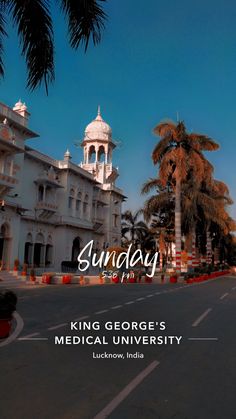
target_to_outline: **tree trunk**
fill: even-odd
[[[191,270],[193,266],[192,249],[192,233],[190,232],[187,236],[185,242],[185,249],[187,253],[187,270]]]
[[[199,266],[199,261],[197,256],[196,247],[196,232],[195,227],[194,225],[192,232],[192,262],[193,268]]]
[[[212,262],[212,241],[209,230],[207,230],[207,264],[211,264]]]
[[[177,272],[181,272],[181,184],[178,174],[176,177],[176,181],[175,202],[175,252],[176,270]]]
[[[160,269],[161,271],[163,267],[163,254],[161,250],[159,252]]]
[[[214,265],[220,264],[219,263],[219,256],[220,252],[219,250],[219,246],[216,246],[214,250]]]

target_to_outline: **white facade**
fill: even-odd
[[[37,268],[60,271],[62,262],[76,261],[79,252],[90,240],[94,239],[94,249],[97,253],[106,247],[119,245],[121,238],[121,205],[124,198],[123,192],[115,186],[115,181],[118,176],[118,170],[112,166],[112,152],[115,147],[112,137],[111,127],[103,121],[99,110],[96,119],[87,126],[82,144],[84,152],[84,161],[79,165],[72,162],[68,149],[62,160],[56,160],[31,148],[26,145],[26,140],[39,136],[28,128],[29,114],[25,105],[19,101],[13,109],[0,103],[0,253],[3,269],[12,269],[15,259],[19,259],[20,264],[26,263]]]

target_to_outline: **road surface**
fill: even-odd
[[[17,311],[24,322],[24,327],[18,339],[6,346],[0,348],[0,419],[101,419],[107,417],[114,419],[200,419],[236,419],[236,413],[236,324],[236,277],[227,276],[197,284],[168,284],[164,285],[144,284],[127,284],[87,287],[83,288],[77,285],[66,286],[20,287],[16,288],[19,300]],[[180,344],[154,345],[124,345],[116,346],[111,343],[111,335],[153,335],[151,331],[119,332],[104,331],[103,328],[106,321],[131,322],[166,322],[166,331],[158,331],[159,335],[182,336]],[[82,333],[86,335],[105,336],[109,345],[54,345],[55,336],[66,336],[82,334],[69,330],[72,321],[98,322],[103,330]],[[122,353],[125,359],[102,359],[93,358],[93,353]],[[126,359],[127,352],[133,354],[137,352],[143,354],[144,358]]]

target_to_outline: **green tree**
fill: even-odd
[[[159,164],[159,179],[163,187],[170,185],[175,195],[175,240],[176,262],[176,269],[179,271],[181,267],[181,192],[183,183],[188,181],[189,178],[194,178],[195,184],[199,186],[204,179],[208,181],[212,176],[213,168],[209,162],[205,158],[203,154],[204,150],[210,151],[218,149],[219,146],[210,138],[204,135],[193,133],[189,134],[186,130],[184,123],[180,122],[176,124],[172,122],[164,122],[156,126],[154,130],[155,134],[159,135],[161,139],[153,150],[152,157],[154,164]]]
[[[139,210],[133,213],[129,210],[126,211],[126,212],[122,214],[122,236],[127,238],[129,241],[129,238],[131,242],[137,249],[137,246],[140,242],[143,235],[148,232],[148,227],[146,223],[144,221],[140,220],[140,215],[142,214],[142,210]]]

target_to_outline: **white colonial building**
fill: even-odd
[[[121,205],[124,198],[123,191],[114,185],[119,173],[112,163],[112,154],[115,144],[112,139],[112,132],[110,126],[102,119],[99,108],[96,119],[87,126],[82,144],[84,155],[84,161],[79,165],[71,161],[70,151],[66,151],[62,160],[56,160],[26,145],[27,140],[39,136],[28,127],[30,115],[25,104],[20,101],[12,108],[0,103],[0,257],[2,269],[12,269],[15,259],[19,259],[21,264],[26,263],[37,268],[60,271],[63,266],[70,266],[70,262],[76,263],[78,253],[90,240],[94,239],[94,250],[98,252],[110,246],[116,246],[120,244],[121,236]]]

